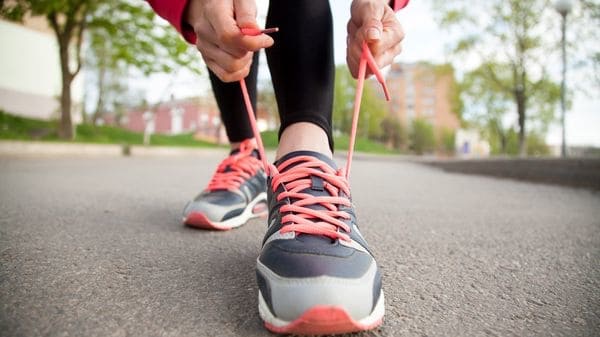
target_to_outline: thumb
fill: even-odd
[[[383,30],[383,26],[382,21],[384,14],[384,5],[375,5],[373,6],[363,6],[360,14],[361,18],[362,24],[361,28],[364,40],[368,42],[376,42],[380,40],[382,36]]]
[[[256,4],[254,0],[233,0],[234,7],[235,19],[238,27],[243,28],[258,28],[258,25],[256,21],[257,10],[256,9]]]

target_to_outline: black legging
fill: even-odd
[[[329,1],[319,0],[296,0],[292,1],[272,0],[269,6],[266,27],[279,27],[279,32],[274,34],[275,44],[266,50],[267,58],[277,102],[281,122],[279,137],[288,125],[299,122],[310,122],[322,128],[328,136],[330,147],[333,151],[332,125],[333,86],[335,77],[333,46],[333,25]],[[209,70],[212,87],[230,143],[253,137],[238,82],[224,84]],[[258,67],[258,53],[255,53],[251,70],[246,82],[253,105],[256,111],[256,87]]]

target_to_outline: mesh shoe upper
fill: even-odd
[[[268,180],[269,226],[263,242],[263,248],[259,257],[258,280],[260,290],[271,310],[279,317],[291,318],[303,308],[297,304],[285,305],[286,298],[280,294],[271,299],[274,288],[288,289],[290,295],[297,299],[304,288],[297,284],[298,280],[305,280],[326,277],[329,281],[320,283],[310,289],[310,294],[304,294],[307,305],[332,302],[351,306],[350,311],[358,318],[370,312],[377,302],[381,288],[381,278],[373,258],[356,224],[356,218],[349,195],[348,184],[341,169],[337,170],[334,162],[327,157],[318,153],[306,151],[299,151],[287,155],[276,163],[279,173]],[[339,301],[338,296],[353,296],[345,291],[355,292],[353,299]],[[339,284],[355,283],[353,287],[344,290]],[[361,297],[359,304],[355,303],[357,297]],[[312,301],[306,298],[314,295]],[[282,179],[280,175],[289,176]],[[338,289],[337,293],[331,286]]]
[[[203,213],[209,220],[217,222],[223,221],[241,214],[249,203],[261,193],[265,192],[266,186],[266,176],[261,162],[258,158],[258,154],[251,141],[247,140],[241,144],[240,149],[232,151],[230,155],[220,163],[206,189],[188,203],[184,209],[184,217],[193,212]]]

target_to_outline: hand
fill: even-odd
[[[184,18],[188,24],[192,26],[197,37],[196,45],[209,69],[213,71],[218,78],[225,82],[231,82],[238,81],[246,77],[250,71],[252,60],[253,52],[272,46],[274,42],[272,38],[265,34],[257,36],[244,36],[239,28],[258,28],[256,21],[256,7],[255,0],[190,0]]]
[[[389,6],[387,0],[354,0],[351,7],[351,18],[347,26],[348,35],[347,42],[347,63],[350,71],[353,77],[357,78],[359,64],[362,52],[362,42],[366,41],[377,64],[381,68],[391,64],[395,56],[399,55],[402,49],[401,45],[404,35],[402,28],[393,11]],[[367,67],[367,77],[372,74]]]

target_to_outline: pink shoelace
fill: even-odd
[[[294,201],[289,204],[281,206],[280,212],[287,214],[282,217],[283,225],[279,233],[291,232],[318,235],[323,235],[335,239],[350,241],[349,234],[351,230],[344,220],[350,220],[350,213],[338,210],[339,206],[351,207],[349,180],[350,172],[362,97],[367,66],[382,85],[386,99],[389,100],[389,93],[383,76],[379,70],[366,42],[363,42],[361,60],[360,60],[351,131],[346,167],[342,169],[335,170],[326,163],[312,156],[296,156],[285,161],[277,167],[267,162],[263,146],[245,81],[241,79],[240,84],[249,118],[263,164],[268,175],[272,178],[270,186],[274,192],[281,185],[284,190],[277,196],[278,201],[288,198]],[[323,187],[331,196],[315,196],[301,191],[311,188],[312,184],[311,176],[320,177],[323,181]],[[245,35],[259,35],[266,31],[254,29],[241,29]],[[320,205],[323,209],[315,210],[309,206]]]
[[[255,148],[252,140],[248,139],[240,144],[239,152],[231,155],[226,158],[221,162],[208,185],[207,190],[211,191],[224,190],[234,191],[238,189],[243,182],[256,174],[259,170],[263,168],[263,163],[257,158],[252,155]]]

